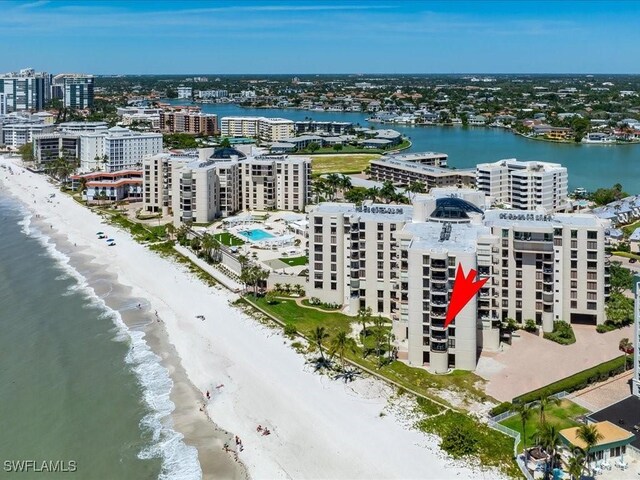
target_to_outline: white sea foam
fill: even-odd
[[[129,329],[123,321],[119,312],[109,308],[88,284],[86,278],[69,264],[70,257],[57,250],[50,238],[31,224],[31,215],[26,214],[20,224],[24,233],[36,239],[45,247],[48,255],[56,260],[58,265],[65,272],[57,278],[73,278],[76,282],[69,286],[63,296],[82,294],[92,306],[102,309],[103,313],[98,318],[108,318],[115,324],[113,341],[127,341],[130,347],[125,360],[135,374],[142,388],[144,400],[150,411],[140,422],[140,429],[151,431],[153,443],[139,452],[138,459],[162,458],[162,464],[159,479],[189,480],[202,478],[202,473],[198,458],[197,449],[184,443],[182,434],[174,430],[170,415],[176,407],[170,399],[170,394],[173,384],[168,372],[160,362],[160,357],[154,354],[146,343],[143,332]]]

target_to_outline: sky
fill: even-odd
[[[0,72],[32,67],[39,71],[105,74],[180,74],[184,73],[253,74],[407,73],[640,73],[638,58],[640,1],[492,1],[332,0],[160,1],[144,0],[132,1],[0,0]]]

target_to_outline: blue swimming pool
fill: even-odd
[[[250,229],[252,230],[242,231],[238,232],[238,236],[239,235],[250,241],[260,241],[275,238],[275,236],[261,229]]]

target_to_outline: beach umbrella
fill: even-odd
[[[95,234],[97,235],[102,235],[105,233],[101,231],[100,231]]]
[[[105,241],[109,242],[115,242],[115,239],[111,238],[110,238]]]

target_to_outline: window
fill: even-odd
[[[314,281],[314,288],[318,289],[322,289],[323,287],[323,282],[319,281],[321,282],[316,281],[315,283]]]
[[[591,261],[587,262],[587,269],[592,270],[598,269],[597,268],[597,262],[594,262]]]
[[[587,252],[587,259],[592,260],[596,260],[597,258],[597,252]]]
[[[536,282],[536,288],[537,290],[541,290],[543,287],[543,286],[542,282]]]
[[[536,310],[542,310],[543,306],[542,302],[536,302]]]
[[[331,290],[337,290],[337,283],[332,282],[331,285]]]
[[[504,238],[508,238],[509,236],[509,230],[507,229],[502,229],[502,237]]]
[[[516,288],[522,288],[522,281],[520,280],[516,280]]]
[[[572,260],[571,263],[571,267],[572,269],[576,269],[577,267],[577,260]]]
[[[516,308],[522,308],[522,300],[516,300]],[[520,311],[519,313],[521,313]]]
[[[506,307],[505,308],[509,306],[509,304],[508,299],[503,299],[502,302],[502,307]]]
[[[378,290],[377,293],[377,298],[382,299],[380,298],[384,298],[384,291],[382,290]]]
[[[588,283],[587,281],[587,289],[590,290],[597,290],[597,282],[593,282],[589,281]]]
[[[577,308],[577,301],[571,301],[570,304],[570,308],[575,308],[573,309]]]
[[[597,238],[598,232],[596,231],[588,231],[587,234],[587,238],[589,239],[596,240]]]
[[[521,299],[522,297],[522,291],[520,290],[516,290],[516,298]]]
[[[570,298],[573,299],[577,299],[577,291],[573,290],[570,293]]]
[[[578,234],[577,230],[571,230],[570,235],[572,239],[573,239],[577,238],[577,232]]]
[[[571,240],[571,248],[574,249],[578,248],[577,242],[578,244],[577,240]]]
[[[590,300],[597,300],[597,293],[595,292],[587,292],[587,299]]]
[[[590,310],[596,310],[597,308],[597,303],[595,302],[587,302],[587,309]]]
[[[579,278],[577,276],[577,271],[573,270],[570,273],[570,277],[571,279],[575,279]]]
[[[571,288],[577,288],[577,282],[576,280],[572,280],[571,283]]]
[[[587,244],[587,249],[594,250],[598,249],[597,248],[597,242],[593,241],[588,241]]]
[[[380,261],[381,260],[384,258],[384,252],[377,252],[377,257]]]

